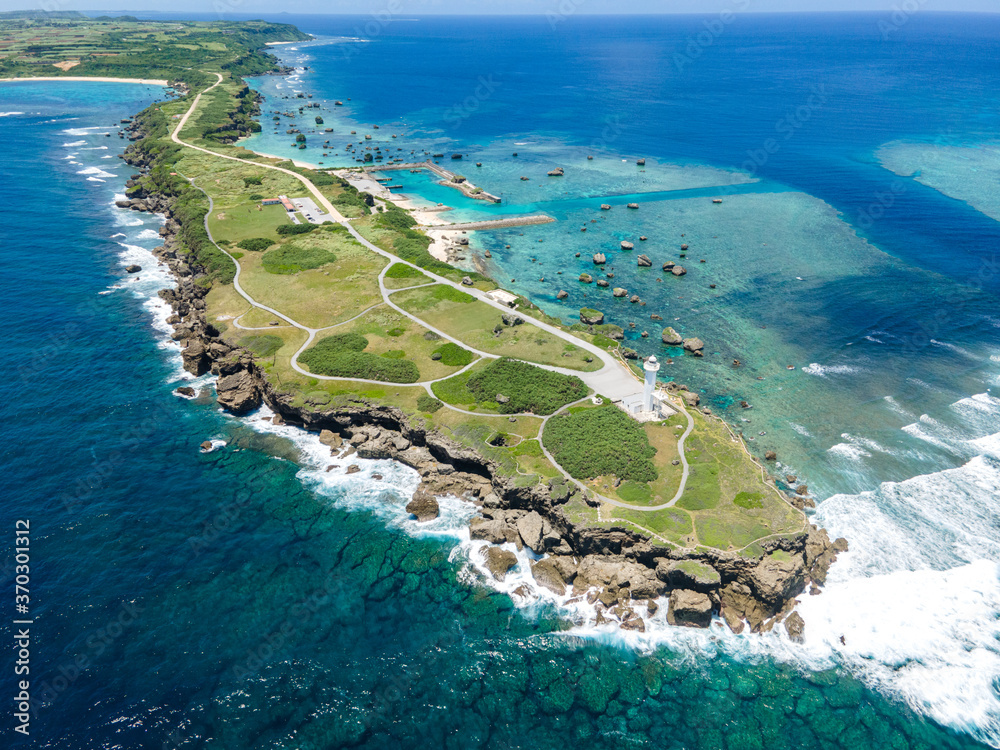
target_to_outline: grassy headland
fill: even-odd
[[[224,341],[250,355],[272,388],[300,407],[323,411],[344,407],[393,407],[420,429],[435,431],[480,454],[518,487],[560,487],[563,514],[574,522],[602,529],[627,527],[675,548],[758,551],[760,539],[801,532],[805,517],[791,507],[723,424],[693,410],[694,428],[686,443],[692,473],[676,506],[649,510],[671,499],[683,482],[678,438],[684,417],[642,426],[609,404],[566,408],[593,393],[585,377],[607,366],[588,346],[615,350],[617,326],[566,325],[548,318],[528,302],[508,314],[426,273],[458,283],[467,275],[477,291],[495,288],[493,281],[437,261],[426,251],[430,241],[407,211],[393,205],[373,213],[370,200],[335,175],[256,155],[238,145],[239,138],[259,130],[259,99],[242,77],[281,70],[275,58],[263,50],[265,43],[309,38],[291,26],[261,22],[166,23],[115,19],[0,17],[0,77],[74,76],[155,77],[171,81],[179,95],[136,114],[128,159],[142,170],[127,194],[130,199],[152,199],[169,208],[174,245],[207,293],[205,319]],[[295,225],[281,206],[261,206],[265,196],[306,197],[307,187],[275,165],[307,178],[378,252],[355,239],[344,224]],[[174,142],[170,135],[195,98],[219,77],[221,83],[203,95]],[[242,288],[252,303],[233,286],[238,261]],[[633,507],[601,505],[600,495]],[[280,311],[287,320],[277,320],[264,306]],[[567,484],[563,471],[581,484]],[[563,465],[551,463],[545,448]]]

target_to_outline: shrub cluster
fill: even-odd
[[[277,353],[284,344],[283,338],[273,335],[261,334],[263,335],[252,335],[241,339],[240,344],[261,357],[270,357]]]
[[[428,413],[434,413],[444,406],[442,401],[427,394],[423,394],[417,398],[417,407],[420,411]]]
[[[419,380],[419,370],[413,362],[405,359],[393,359],[363,351],[368,345],[368,339],[359,333],[337,334],[322,340],[306,351],[299,358],[300,362],[312,372],[316,374],[338,377],[355,378],[401,383],[411,383]]]
[[[316,229],[316,225],[310,224],[285,224],[279,225],[276,229],[277,234],[282,235],[296,235],[308,233]]]
[[[432,354],[432,358],[441,361],[443,365],[456,367],[459,366],[463,367],[471,363],[473,359],[473,354],[469,351],[452,342],[448,342],[434,350]]]
[[[240,241],[237,245],[239,248],[250,251],[259,252],[265,250],[276,242],[266,238],[256,237],[258,238],[248,238]]]
[[[588,389],[580,378],[556,373],[522,362],[502,357],[470,377],[466,386],[479,402],[495,402],[499,393],[510,399],[505,403],[498,404],[500,413],[532,412],[538,414],[551,414],[563,406],[586,396]]]
[[[335,261],[336,256],[323,248],[305,248],[290,243],[265,253],[262,260],[262,267],[268,272],[275,274],[294,274],[303,270],[314,269]]]
[[[555,459],[571,476],[579,480],[612,475],[624,480],[639,482],[652,482],[659,476],[652,460],[656,453],[641,425],[613,404],[587,409],[553,417],[547,424],[544,431],[544,443]]]

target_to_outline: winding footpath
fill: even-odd
[[[406,265],[433,279],[435,283],[447,285],[505,313],[510,313],[510,308],[486,296],[482,291],[467,287],[404,260],[378,247],[363,237],[307,177],[286,168],[223,154],[184,142],[179,135],[197,108],[203,95],[211,91],[223,82],[222,74],[216,73],[217,81],[197,95],[171,134],[171,140],[181,146],[215,157],[284,173],[298,180],[335,221],[343,226],[361,245],[390,261],[378,275],[379,288],[384,304],[439,336],[476,354],[481,358],[498,359],[499,355],[477,350],[401,308],[390,299],[391,295],[405,289],[389,290],[384,283],[385,274],[394,262]],[[600,370],[587,373],[549,365],[531,364],[553,372],[578,377],[596,393],[615,400],[634,393],[637,386],[632,371],[610,353],[543,321],[530,317],[526,322],[586,351],[599,359],[604,364]],[[208,192],[196,185],[192,178],[184,178],[205,194],[209,201],[209,210],[204,219],[205,229],[214,245],[235,263],[234,288],[251,306],[264,310],[307,334],[306,342],[291,357],[291,366],[297,372],[308,377],[325,380],[359,382],[381,385],[422,386],[433,397],[432,385],[467,370],[476,364],[477,359],[458,372],[433,380],[403,384],[364,379],[317,375],[302,368],[297,359],[311,344],[319,332],[351,322],[347,320],[333,326],[313,328],[304,325],[275,309],[258,302],[241,286],[240,279],[242,268],[237,258],[215,242],[208,225],[208,218],[214,210],[214,201]],[[690,472],[683,445],[695,424],[684,406],[679,406],[687,421],[687,427],[678,441],[678,452],[682,466],[682,476],[678,490],[670,501],[654,506],[636,506],[597,494],[593,489],[572,477],[557,463],[543,443],[541,437],[548,420],[572,406],[568,404],[553,414],[542,417],[538,441],[546,458],[572,483],[610,505],[622,508],[643,511],[658,511],[673,506],[683,494]],[[498,416],[498,414],[471,412],[444,403],[448,409],[471,416]],[[540,417],[534,413],[501,416]],[[236,326],[245,330],[260,330],[247,328],[234,321]],[[369,308],[350,320],[358,318],[373,308]]]

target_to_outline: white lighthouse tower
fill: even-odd
[[[642,407],[643,411],[648,412],[654,412],[654,405],[653,395],[656,385],[656,374],[660,368],[660,364],[657,360],[655,356],[651,356],[644,362],[644,373],[645,377],[643,394]]]

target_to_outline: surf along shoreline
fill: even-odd
[[[418,471],[422,481],[407,509],[420,519],[437,514],[436,496],[452,495],[472,501],[480,511],[470,524],[470,538],[488,542],[483,567],[500,582],[513,564],[510,548],[529,549],[537,559],[530,565],[535,584],[559,596],[572,595],[593,605],[594,624],[612,623],[624,630],[645,631],[645,620],[666,604],[670,624],[707,628],[718,613],[733,631],[767,632],[782,622],[792,640],[803,638],[803,619],[793,612],[796,597],[808,589],[817,594],[838,552],[847,548],[845,540],[830,541],[825,531],[806,524],[802,533],[761,541],[762,554],[751,556],[709,548],[677,548],[625,524],[597,527],[573,522],[563,508],[575,498],[593,506],[595,499],[562,480],[525,487],[504,473],[490,457],[435,430],[428,430],[399,407],[364,398],[326,410],[304,405],[272,383],[252,352],[230,344],[206,316],[208,287],[214,271],[189,252],[191,233],[202,232],[219,252],[223,252],[208,232],[207,214],[196,216],[179,208],[179,197],[156,189],[156,184],[142,178],[171,164],[156,143],[163,137],[162,118],[151,106],[126,127],[133,142],[122,158],[139,171],[127,184],[129,199],[118,202],[119,208],[160,213],[164,218],[163,245],[153,252],[173,273],[177,288],[160,293],[175,312],[168,321],[174,328],[173,338],[181,342],[184,368],[196,376],[209,371],[217,376],[218,403],[233,414],[244,415],[265,403],[274,413],[273,422],[292,424],[317,434],[337,457],[391,458]],[[82,77],[53,77],[21,80],[71,80]],[[277,65],[270,73],[289,72]]]

